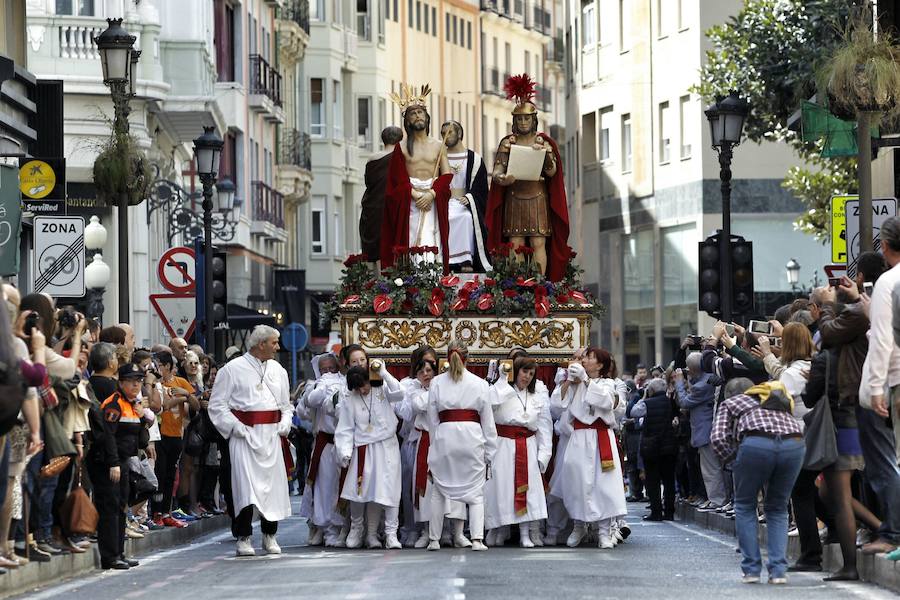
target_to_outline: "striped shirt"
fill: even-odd
[[[762,408],[756,398],[743,394],[725,400],[718,408],[709,440],[715,452],[724,463],[730,462],[736,455],[738,446],[745,436],[752,432],[785,436],[802,434],[804,423],[788,412],[771,409]]]

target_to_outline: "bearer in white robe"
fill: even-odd
[[[334,440],[341,466],[347,468],[340,497],[351,502],[350,511],[351,528],[346,542],[349,549],[361,547],[365,522],[366,545],[370,548],[382,548],[378,532],[383,509],[385,520],[385,547],[389,549],[403,548],[397,537],[401,483],[400,449],[396,433],[398,422],[392,404],[403,400],[403,392],[398,382],[381,362],[378,367],[383,386],[372,386],[368,372],[358,365],[347,372],[347,394],[338,404],[338,421]]]
[[[253,330],[248,341],[251,350],[239,358],[231,361],[219,370],[208,405],[209,416],[216,429],[228,440],[231,464],[231,481],[235,514],[233,530],[238,537],[236,551],[238,556],[251,556],[255,553],[251,543],[253,507],[260,513],[264,551],[270,554],[281,554],[281,549],[276,541],[277,522],[291,515],[283,442],[290,431],[293,414],[287,372],[274,359],[279,348],[279,332],[271,327],[260,325]]]
[[[345,385],[344,377],[339,373],[337,358],[329,353],[314,357],[312,363],[316,379],[309,394],[305,395],[302,406],[298,404],[298,410],[305,409],[313,423],[315,436],[306,485],[300,508],[300,515],[306,518],[310,528],[308,544],[314,546],[325,544],[330,547],[340,547],[344,545],[339,536],[343,518],[338,510],[340,467],[335,453],[334,438],[336,423],[336,404]]]
[[[469,510],[469,527],[473,550],[484,551],[488,547],[483,543],[484,529],[484,488],[490,465],[496,451],[497,436],[489,396],[489,386],[484,380],[467,371],[465,367],[468,352],[464,343],[454,340],[448,346],[449,370],[433,379],[429,387],[428,415],[431,438],[428,461],[433,487],[428,550],[439,550],[444,517],[449,514],[448,500],[466,503]]]
[[[566,545],[573,547],[579,545],[587,533],[587,524],[597,523],[600,549],[609,549],[615,546],[612,533],[612,525],[615,518],[627,512],[621,466],[613,429],[615,425],[614,411],[620,401],[614,380],[608,378],[611,362],[610,354],[602,350],[590,349],[585,353],[581,364],[573,363],[568,368],[569,387],[566,393],[568,403],[568,420],[573,430],[566,448],[561,477],[563,499],[567,511],[575,523]]]
[[[519,524],[520,545],[525,548],[535,547],[531,534],[531,526],[539,534],[539,521],[547,517],[547,508],[542,476],[548,465],[552,452],[552,433],[546,387],[542,385],[538,389],[536,377],[537,364],[535,360],[527,356],[519,356],[514,362],[512,386],[508,381],[504,373],[491,388],[491,399],[498,436],[496,453],[492,465],[492,478],[487,481],[485,489],[485,525],[490,530],[487,535],[487,546],[503,544],[497,540],[497,533],[512,524]],[[505,534],[500,537],[505,543]]]

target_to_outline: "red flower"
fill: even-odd
[[[415,287],[411,287],[407,288],[407,294],[410,296],[415,296],[419,294],[419,288]]]
[[[477,308],[484,311],[488,310],[493,307],[494,303],[494,298],[492,294],[488,293],[479,297],[477,304]]]
[[[443,303],[445,296],[444,291],[439,288],[434,288],[432,291],[432,295],[428,304],[429,312],[434,316],[439,316],[443,311]]]
[[[381,294],[376,296],[373,302],[373,306],[376,313],[379,314],[386,312],[392,307],[393,301],[387,294]]]
[[[518,245],[515,249],[516,254],[523,254],[527,251],[527,246],[522,245]]]
[[[455,287],[459,283],[460,279],[457,275],[453,274],[444,276],[440,280],[440,285],[447,287]]]
[[[496,285],[496,281],[492,278],[485,278],[484,283],[485,287],[492,287]]]
[[[531,278],[525,279],[521,276],[517,278],[516,283],[521,286],[529,288],[533,287],[537,284],[535,278]]]
[[[577,253],[570,248],[569,249],[569,258],[570,260],[574,260],[576,258],[577,254]]]
[[[533,292],[536,299],[538,298],[542,298],[546,297],[547,293],[546,288],[543,286],[535,286]]]
[[[589,304],[589,303],[584,293],[580,291],[572,291],[570,294],[572,299],[576,302],[582,304]]]
[[[460,311],[466,309],[468,306],[469,299],[468,294],[460,294],[456,299],[451,306],[451,310]]]
[[[550,303],[548,298],[544,295],[535,294],[535,309],[537,316],[542,318],[547,317],[550,311]]]
[[[375,280],[369,280],[364,284],[364,288],[367,290],[371,289],[374,285],[375,284]]]
[[[470,293],[474,291],[479,287],[477,281],[469,280],[463,285],[461,289],[461,293],[463,292]]]
[[[556,299],[559,304],[568,304],[570,300],[569,296],[567,294],[561,293],[556,295]]]
[[[413,302],[409,299],[405,299],[402,303],[401,306],[402,310],[408,312],[412,310],[414,306]]]
[[[359,302],[360,300],[360,296],[355,294],[354,295],[350,295],[345,298],[343,302],[345,304],[354,304]]]
[[[426,248],[428,253],[429,252],[435,254],[439,253],[439,248],[436,246],[427,246]]]
[[[409,253],[409,247],[403,246],[394,246],[393,249],[393,253],[395,256]]]
[[[516,297],[518,294],[515,290],[511,289],[507,289],[503,291],[503,295],[506,297],[511,298]]]

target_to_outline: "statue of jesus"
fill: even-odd
[[[391,98],[401,107],[405,140],[397,145],[392,156],[385,193],[385,200],[381,234],[380,256],[382,270],[395,262],[395,247],[426,246],[438,246],[444,270],[449,271],[449,228],[448,209],[452,176],[444,145],[441,140],[430,137],[430,120],[425,101],[431,89],[425,84],[420,91],[403,84],[401,97],[394,93]]]

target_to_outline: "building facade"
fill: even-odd
[[[697,243],[722,226],[718,157],[712,147],[702,101],[692,90],[709,45],[704,32],[737,12],[743,3],[737,0],[712,3],[699,0],[585,0],[569,3],[565,36],[567,47],[567,167],[572,191],[574,220],[583,224],[571,241],[581,255],[587,281],[609,310],[592,331],[596,343],[611,350],[624,368],[632,368],[639,360],[669,361],[684,335],[708,332],[713,322],[697,309]],[[755,291],[760,292],[790,292],[784,265],[788,258],[783,240],[791,239],[790,255],[806,266],[801,276],[804,283],[813,277],[813,267],[829,263],[827,248],[793,230],[792,220],[804,209],[780,184],[789,167],[799,162],[787,144],[745,142],[736,148],[733,162],[732,231],[754,242]]]

